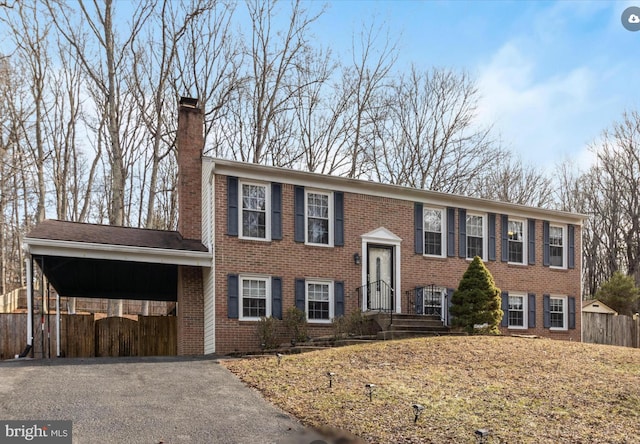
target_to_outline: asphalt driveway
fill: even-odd
[[[268,403],[255,391],[245,386],[213,358],[185,358],[118,358],[62,359],[47,361],[0,361],[0,420],[73,420],[73,443],[173,443],[240,443],[244,444],[289,443],[310,443],[314,441],[313,434],[308,434],[296,420]]]

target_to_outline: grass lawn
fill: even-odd
[[[635,349],[539,339],[478,336],[423,338],[352,346],[283,357],[279,366],[276,357],[229,360],[223,363],[247,384],[259,390],[265,398],[298,418],[306,425],[317,428],[327,426],[348,431],[371,443],[474,443],[474,430],[485,428],[492,430],[491,443],[640,443],[640,349]],[[426,408],[415,424],[412,406],[416,402]],[[367,383],[375,384],[371,402],[365,388]],[[327,372],[335,373],[331,389]]]

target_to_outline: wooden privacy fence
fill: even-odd
[[[177,355],[177,323],[175,316],[139,316],[137,321],[126,318],[113,317],[95,320],[93,315],[72,315],[62,314],[61,319],[60,339],[61,345],[61,356],[70,357],[121,356],[156,356]],[[22,352],[26,345],[27,313],[16,313],[14,314],[0,314],[0,359],[9,359]],[[49,318],[45,317],[44,329],[39,316],[34,321],[34,339],[33,354],[34,358],[56,357],[55,315]],[[47,321],[51,322],[49,327]]]
[[[589,343],[612,345],[640,348],[640,317],[636,316],[634,318],[623,315],[617,315],[601,313],[582,313],[583,341]]]
[[[0,313],[11,313],[19,307],[19,297],[21,293],[26,291],[24,289],[18,288],[8,293],[0,295]]]

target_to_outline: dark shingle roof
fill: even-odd
[[[39,224],[28,233],[27,238],[38,239],[115,245],[201,252],[206,252],[207,248],[198,240],[184,239],[180,233],[176,231],[155,230],[92,224],[54,220],[45,220]]]

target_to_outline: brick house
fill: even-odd
[[[296,306],[306,312],[312,337],[332,334],[332,320],[357,310],[439,315],[443,323],[449,323],[448,302],[474,255],[481,256],[502,292],[502,307],[505,312],[501,328],[504,334],[531,334],[558,339],[581,341],[581,215],[506,203],[267,166],[203,157],[203,115],[194,102],[183,99],[179,114],[178,143],[179,183],[179,234],[187,240],[199,240],[211,263],[203,266],[201,252],[197,252],[199,261],[177,266],[177,285],[179,354],[226,353],[259,349],[256,324],[261,316],[281,317],[289,307]]]

